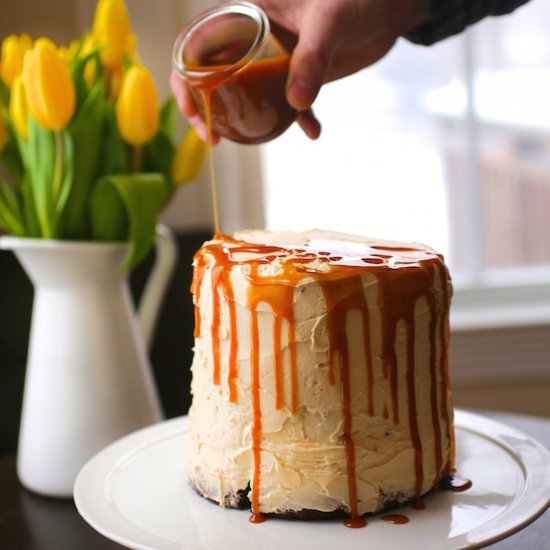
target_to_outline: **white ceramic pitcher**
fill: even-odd
[[[35,291],[17,460],[19,480],[32,491],[51,496],[70,497],[79,470],[94,454],[113,441],[130,432],[161,420],[162,412],[145,348],[151,339],[159,309],[177,257],[174,238],[167,227],[158,226],[156,243],[156,261],[142,298],[138,316],[134,314],[126,273],[119,269],[127,251],[127,244],[46,240],[0,236],[0,248],[13,250],[34,284]]]

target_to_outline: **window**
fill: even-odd
[[[550,9],[548,3],[534,1],[508,16],[485,20],[462,34],[425,49],[401,40],[381,62],[349,78],[326,85],[316,103],[316,112],[323,125],[323,135],[317,143],[309,143],[297,127],[262,149],[263,157],[267,225],[273,229],[316,227],[408,241],[422,241],[444,253],[454,275],[455,286],[469,290],[465,303],[476,303],[481,295],[473,292],[483,288],[487,297],[495,287],[513,287],[517,290],[493,298],[498,305],[509,299],[522,300],[521,284],[532,290],[540,284],[537,301],[546,300],[543,318],[549,319],[550,241],[550,37],[547,31]]]

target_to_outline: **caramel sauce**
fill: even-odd
[[[424,510],[426,507],[425,503],[422,500],[418,499],[410,506],[414,509],[417,510]]]
[[[207,128],[207,148],[209,164],[209,169],[211,184],[211,192],[213,208],[214,222],[215,235],[220,234],[219,218],[218,214],[217,199],[214,165],[213,149],[211,102],[212,92],[214,88],[215,84],[200,90],[203,98],[205,113],[205,120]]]
[[[368,272],[376,277],[378,284],[378,305],[382,314],[382,339],[384,369],[390,378],[391,394],[391,418],[395,424],[399,423],[397,364],[394,348],[398,322],[404,322],[406,338],[406,378],[409,428],[413,445],[416,497],[413,509],[423,509],[425,504],[420,500],[423,481],[422,446],[417,418],[414,309],[417,299],[425,295],[432,315],[429,326],[431,391],[430,395],[434,432],[438,413],[437,392],[434,393],[436,345],[436,307],[448,308],[448,294],[446,290],[444,304],[438,306],[432,294],[436,266],[445,277],[446,271],[439,257],[427,251],[412,249],[393,249],[359,243],[330,242],[333,253],[326,253],[327,242],[312,241],[306,246],[293,246],[252,244],[217,233],[214,240],[202,247],[195,256],[195,272],[193,288],[197,308],[205,270],[210,267],[212,293],[219,297],[212,300],[212,354],[219,354],[219,323],[220,295],[228,305],[230,346],[228,380],[230,400],[236,401],[236,391],[231,389],[236,380],[237,331],[235,301],[231,285],[230,273],[233,267],[241,266],[249,284],[246,307],[250,313],[252,425],[252,445],[254,465],[251,487],[252,522],[263,521],[259,499],[261,480],[262,415],[260,397],[260,349],[258,319],[258,305],[265,304],[273,314],[273,348],[276,409],[287,407],[295,414],[299,412],[295,338],[294,301],[295,291],[305,279],[312,279],[320,285],[325,299],[329,350],[329,381],[333,384],[339,382],[343,423],[342,443],[345,451],[350,513],[345,523],[349,527],[362,527],[367,523],[358,513],[356,472],[351,405],[350,360],[346,329],[347,314],[353,309],[362,313],[365,365],[367,376],[367,414],[374,415],[372,356],[369,313],[361,276],[369,263]],[[291,403],[284,403],[284,363],[282,349],[283,320],[288,326],[288,362],[291,384]],[[213,380],[219,379],[220,357],[213,364]],[[446,347],[446,324],[439,332],[442,350]],[[390,417],[387,405],[384,401],[383,417]],[[272,262],[277,262],[277,268],[269,270]],[[447,390],[446,371],[443,389]],[[446,397],[440,406],[447,405]],[[446,289],[446,278],[441,284]]]
[[[216,386],[220,384],[220,359],[219,340],[220,318],[221,313],[220,302],[220,293],[217,291],[220,284],[220,277],[223,269],[221,266],[217,266],[212,269],[211,286],[212,298],[213,302],[212,313],[211,331],[212,345],[213,375],[213,382]]]
[[[237,403],[237,388],[236,383],[238,374],[237,369],[237,355],[238,349],[237,326],[235,303],[233,289],[230,278],[231,271],[222,269],[220,279],[222,292],[228,307],[229,321],[230,348],[229,355],[228,377],[229,399],[231,403]]]
[[[279,410],[283,408],[283,391],[284,393],[283,384],[282,359],[281,326],[281,317],[278,315],[274,315],[273,324],[273,351],[274,357],[275,379],[275,408]]]
[[[362,528],[366,526],[367,526],[367,522],[363,517],[357,516],[353,516],[344,520],[344,525],[349,528]]]
[[[361,276],[356,275],[348,279],[340,279],[324,281],[319,281],[324,295],[327,312],[329,355],[329,382],[334,385],[336,364],[340,366],[340,378],[341,404],[343,420],[343,441],[346,454],[348,486],[351,520],[357,520],[359,516],[357,508],[357,492],[355,470],[355,450],[352,437],[352,425],[350,379],[349,367],[350,361],[346,330],[347,315],[350,310],[357,309],[362,313],[363,319],[364,339],[366,347],[365,357],[368,371],[372,373],[369,324],[368,319],[368,309],[363,289]],[[339,262],[344,258],[339,257],[328,257],[330,262]],[[372,411],[372,402],[368,402],[369,410]],[[368,377],[372,382],[372,374]]]
[[[429,324],[429,338],[430,342],[429,359],[430,383],[430,398],[432,418],[432,425],[434,436],[434,451],[435,455],[434,459],[435,463],[434,481],[431,488],[436,490],[439,486],[439,478],[443,459],[441,445],[441,434],[437,393],[436,351],[437,308],[437,304],[434,295],[431,293],[427,295],[428,304],[431,314]],[[442,349],[446,349],[444,338],[440,344]]]
[[[380,516],[380,519],[386,522],[399,525],[406,524],[410,521],[408,517],[404,515],[400,514],[387,514]]]
[[[253,513],[249,518],[249,522],[252,523],[256,524],[265,522],[266,518],[262,513]]]
[[[251,144],[262,143],[273,139],[285,131],[295,119],[296,111],[287,103],[285,90],[290,58],[288,54],[282,54],[277,56],[255,60],[240,68],[230,64],[216,63],[215,59],[201,60],[195,63],[186,60],[186,67],[195,73],[195,79],[192,73],[187,77],[195,102],[205,121],[211,120],[211,126],[218,134],[238,143]],[[230,61],[240,59],[237,55],[229,55],[225,58]]]
[[[448,366],[448,352],[446,344],[450,337],[450,328],[448,322],[448,316],[441,319],[440,328],[440,336],[441,348],[440,352],[441,380],[441,386],[440,390],[441,398],[441,411],[445,426],[447,439],[450,441],[451,451],[451,464],[449,465],[450,473],[454,473],[455,467],[455,434],[451,427],[451,422],[452,418],[449,418],[448,412],[450,408],[449,397],[450,384]],[[441,307],[444,311],[448,311],[450,304],[450,298],[448,286],[443,283],[443,298]],[[443,262],[435,264],[441,281],[447,281],[449,276],[447,268]]]
[[[253,416],[252,429],[252,445],[254,460],[254,470],[251,488],[251,506],[253,515],[259,517],[261,514],[259,503],[260,480],[261,464],[261,451],[262,421],[260,397],[260,377],[258,317],[256,308],[252,307],[250,311],[251,315],[251,383],[252,405]]]
[[[443,479],[440,483],[440,487],[442,490],[446,490],[454,492],[463,492],[471,488],[473,484],[471,480],[454,476],[452,476]]]

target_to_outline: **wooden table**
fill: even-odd
[[[35,495],[22,487],[17,480],[15,466],[15,456],[0,459],[0,550],[100,550],[121,549],[121,546],[104,538],[87,525],[79,516],[71,500],[52,499]],[[495,550],[542,550],[550,547],[550,511],[547,510],[543,515],[526,528],[510,537],[488,547]],[[550,449],[550,419],[546,419],[500,413],[485,413],[486,415],[516,428],[534,437]]]

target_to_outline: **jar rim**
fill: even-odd
[[[248,51],[237,61],[229,65],[222,71],[215,71],[219,74],[233,74],[253,60],[265,44],[270,34],[270,25],[266,12],[256,5],[246,1],[235,1],[211,8],[202,12],[186,24],[176,39],[173,50],[172,64],[181,77],[196,80],[200,80],[210,75],[212,71],[195,67],[190,68],[184,64],[183,53],[184,47],[194,31],[208,21],[227,14],[238,14],[247,16],[257,23],[257,32],[254,40]]]

